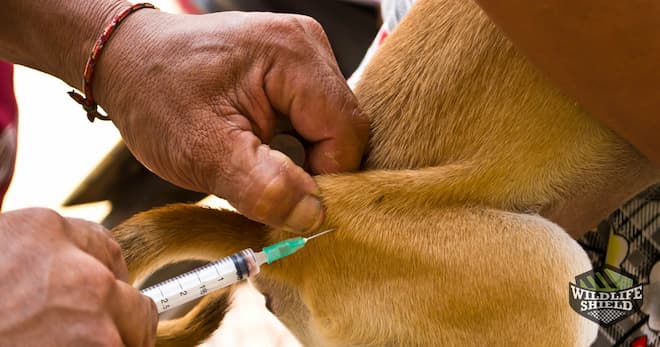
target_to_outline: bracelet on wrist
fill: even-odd
[[[95,101],[93,92],[92,83],[97,62],[103,51],[103,49],[112,35],[123,20],[136,11],[147,8],[154,9],[157,7],[149,3],[138,3],[127,8],[114,17],[96,41],[89,57],[86,63],[83,75],[82,88],[82,94],[72,91],[68,92],[69,96],[73,98],[76,102],[80,104],[87,113],[87,117],[91,123],[96,119],[106,120],[110,120],[110,116],[101,114],[98,110],[98,106]]]

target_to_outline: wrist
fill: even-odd
[[[68,93],[76,102],[80,104],[87,113],[88,120],[92,122],[96,119],[108,120],[110,119],[107,115],[103,115],[98,109],[98,104],[96,103],[93,85],[95,75],[100,58],[102,57],[106,47],[117,30],[126,19],[136,12],[145,9],[156,9],[151,3],[139,3],[124,8],[121,12],[114,16],[110,22],[104,29],[102,33],[97,39],[86,62],[83,75],[82,90],[82,94],[72,91]]]
[[[85,23],[79,24],[80,35],[72,35],[63,53],[63,59],[55,69],[62,72],[56,72],[55,75],[73,87],[80,90],[82,86],[83,77],[86,63],[94,46],[96,41],[104,30],[115,16],[123,9],[131,5],[123,0],[109,0],[107,1],[92,1],[78,6],[86,6],[87,15],[83,15],[79,20]]]
[[[97,61],[95,76],[92,81],[96,102],[106,110],[113,121],[117,121],[125,111],[120,105],[124,105],[126,101],[139,96],[130,93],[145,92],[137,87],[149,75],[157,72],[151,67],[155,64],[154,60],[158,58],[155,53],[154,47],[158,47],[160,29],[168,15],[157,10],[145,9],[133,13],[122,22],[116,29],[105,45],[102,53]]]
[[[114,14],[130,4],[124,0],[42,0],[38,1],[14,0],[2,0],[0,4],[0,58],[4,59],[42,71],[57,77],[76,88],[80,88],[86,60],[95,41]]]

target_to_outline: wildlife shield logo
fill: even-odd
[[[570,304],[575,311],[586,318],[604,326],[609,326],[638,311],[642,305],[643,299],[643,286],[637,283],[637,279],[612,266],[606,265],[598,269],[586,272],[575,277],[575,283],[569,283],[569,296]]]

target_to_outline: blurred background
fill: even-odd
[[[103,223],[108,227],[112,227],[134,213],[171,202],[195,202],[203,199],[202,204],[218,207],[231,208],[225,201],[175,187],[153,175],[135,160],[121,143],[119,133],[111,122],[97,121],[90,125],[83,110],[65,94],[72,89],[56,78],[28,68],[15,66],[15,88],[19,109],[18,136],[18,150],[14,175],[3,205],[4,211],[37,206],[51,208],[67,216],[83,218]],[[253,10],[307,14],[316,18],[325,27],[343,73],[347,76],[356,68],[378,28],[378,0],[321,0],[309,1],[269,0],[151,0],[163,11],[174,12],[202,13],[229,10]],[[233,308],[225,318],[222,326],[205,346],[300,346],[276,318],[266,310],[263,297],[247,284],[236,295]],[[183,266],[160,275],[166,277],[187,267]]]

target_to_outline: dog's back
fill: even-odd
[[[577,219],[588,224],[654,180],[656,173],[630,146],[582,112],[537,73],[472,2],[460,0],[419,0],[369,65],[355,93],[372,120],[372,141],[365,172],[317,177],[328,215],[324,227],[335,227],[338,231],[317,240],[299,253],[262,269],[255,285],[270,298],[273,311],[307,346],[525,345],[568,346],[586,345],[594,336],[596,327],[572,312],[568,303],[568,281],[591,266],[584,252],[560,227],[539,216],[539,212],[569,226],[571,219],[561,220],[573,206],[587,211]],[[256,248],[288,237],[284,232],[268,229],[232,214],[187,206],[175,206],[137,216],[115,230],[125,252],[133,278],[164,261],[189,256],[211,260],[246,247]],[[222,317],[230,290],[209,297],[201,307],[181,321],[163,324],[160,330],[163,345],[193,344],[207,335]],[[594,200],[601,195],[608,198],[595,208]],[[215,310],[208,309],[207,303],[216,303]],[[579,207],[582,200],[592,204]]]

